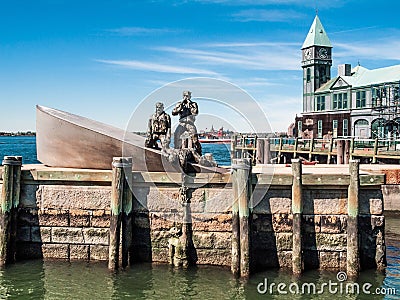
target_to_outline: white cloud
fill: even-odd
[[[334,52],[334,56],[340,58],[355,58],[359,59],[364,58],[367,60],[400,60],[400,42],[397,37],[389,37],[385,38],[359,42],[343,43],[335,43],[334,49],[338,49]]]
[[[192,74],[214,76],[218,75],[218,73],[204,69],[199,69],[186,67],[182,67],[173,65],[160,64],[156,63],[142,61],[130,60],[108,60],[97,59],[95,61],[107,64],[114,65],[125,68],[132,69],[157,72],[166,73]]]
[[[243,10],[233,14],[234,20],[241,22],[249,22],[253,21],[264,22],[290,22],[294,19],[300,19],[305,17],[305,15],[296,11],[292,10],[287,10],[265,9],[246,9],[248,10]]]
[[[183,30],[179,30],[164,28],[157,28],[135,27],[120,27],[122,28],[107,29],[104,31],[120,36],[124,36],[145,35],[152,35],[156,34],[159,35],[169,33],[179,33],[183,32]]]

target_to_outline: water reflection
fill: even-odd
[[[386,275],[373,270],[363,271],[357,281],[361,289],[364,283],[371,283],[370,292],[374,293],[376,288],[395,288],[398,295],[364,295],[360,289],[360,295],[346,294],[344,285],[340,294],[340,285],[335,294],[329,293],[327,286],[323,295],[310,293],[292,295],[288,289],[289,285],[295,283],[300,287],[304,284],[314,284],[319,292],[323,284],[330,282],[338,283],[337,272],[317,271],[308,271],[299,278],[292,275],[290,271],[280,270],[270,270],[254,274],[248,281],[236,279],[231,275],[229,268],[205,266],[200,266],[186,270],[180,270],[174,269],[167,265],[137,264],[128,269],[114,273],[108,271],[106,262],[91,263],[81,262],[49,261],[43,262],[39,260],[19,262],[0,271],[0,299],[7,299],[179,299],[322,299],[330,299],[334,298],[347,299],[398,299],[400,292],[400,219],[388,217],[386,222],[387,234],[387,257],[388,264]],[[260,283],[264,283],[267,279],[268,289],[264,294],[260,294],[257,289]],[[280,294],[277,290],[278,283],[284,283],[289,294]],[[272,294],[268,290],[274,284]]]

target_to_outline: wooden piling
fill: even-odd
[[[110,230],[109,253],[109,258],[108,267],[110,270],[114,270],[118,269],[119,263],[119,250],[121,227],[121,218],[122,204],[124,184],[124,173],[123,169],[125,165],[126,160],[121,157],[114,157],[112,164],[112,180],[111,203]]]
[[[233,175],[232,186],[234,193],[234,204],[232,208],[233,218],[233,224],[232,255],[232,272],[235,274],[240,274],[241,277],[248,277],[250,274],[250,217],[249,204],[251,193],[251,163],[250,159],[238,159],[234,161],[232,166],[233,170]]]
[[[131,252],[132,242],[132,210],[133,206],[132,199],[132,158],[126,158],[125,165],[123,169],[124,173],[124,184],[123,188],[122,211],[122,259],[121,263],[123,268],[127,267],[129,262],[129,253]]]
[[[292,202],[293,224],[293,233],[292,262],[293,274],[301,274],[303,269],[302,246],[302,232],[301,227],[302,217],[302,205],[303,207],[302,198],[302,165],[300,159],[292,159],[292,172],[293,176],[292,191]]]
[[[337,142],[337,164],[343,164],[344,162],[344,140],[336,140]]]
[[[264,164],[270,164],[271,162],[271,155],[270,146],[270,142],[269,138],[267,138],[265,139],[264,148]]]
[[[373,152],[372,163],[377,163],[377,159],[376,157],[378,153],[378,146],[379,142],[378,138],[375,138]]]
[[[359,253],[358,223],[359,205],[359,160],[350,160],[349,165],[350,182],[348,189],[348,204],[347,233],[347,275],[352,277],[357,276],[360,270]]]
[[[349,140],[345,140],[344,143],[344,164],[349,164],[351,148],[351,141]]]
[[[263,139],[259,138],[258,140],[257,138],[256,149],[256,164],[264,164],[265,162],[264,156],[265,150],[264,152],[265,144],[265,139]]]
[[[4,156],[3,165],[3,176],[2,193],[0,201],[0,267],[6,266],[6,264],[15,260],[16,227],[17,207],[19,203],[21,167],[22,158],[13,156]]]

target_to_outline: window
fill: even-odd
[[[298,137],[302,137],[302,121],[298,121],[297,125],[298,129]]]
[[[325,110],[325,96],[317,96],[316,99],[316,111],[321,111]]]
[[[332,123],[333,133],[333,137],[336,138],[337,138],[338,134],[337,135],[338,129],[338,120],[333,120]]]
[[[366,92],[364,91],[357,91],[356,94],[356,108],[362,108],[366,106]]]
[[[338,94],[334,94],[333,97],[333,109],[347,109],[348,107],[347,93],[340,93]]]
[[[343,136],[348,136],[348,119],[343,119]]]
[[[322,138],[322,120],[318,120],[318,124],[317,122],[318,126],[318,138]]]
[[[310,82],[311,80],[311,69],[309,68],[307,68],[306,73],[306,78],[307,82]]]

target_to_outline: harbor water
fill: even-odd
[[[368,270],[362,271],[356,282],[352,283],[353,289],[348,288],[351,282],[344,273],[333,271],[308,271],[298,278],[293,276],[289,270],[270,270],[254,274],[247,280],[240,280],[233,277],[229,268],[209,266],[199,266],[184,270],[178,270],[162,264],[136,264],[125,270],[114,273],[107,270],[107,262],[61,261],[48,261],[36,260],[20,261],[0,270],[0,299],[286,299],[290,297],[294,299],[368,299],[400,299],[400,218],[396,216],[386,216],[386,238],[388,267],[384,273]],[[22,155],[24,164],[37,163],[34,137],[0,137],[0,156],[9,155]],[[213,153],[216,160],[221,166],[230,164],[228,145],[203,145],[203,151]]]

